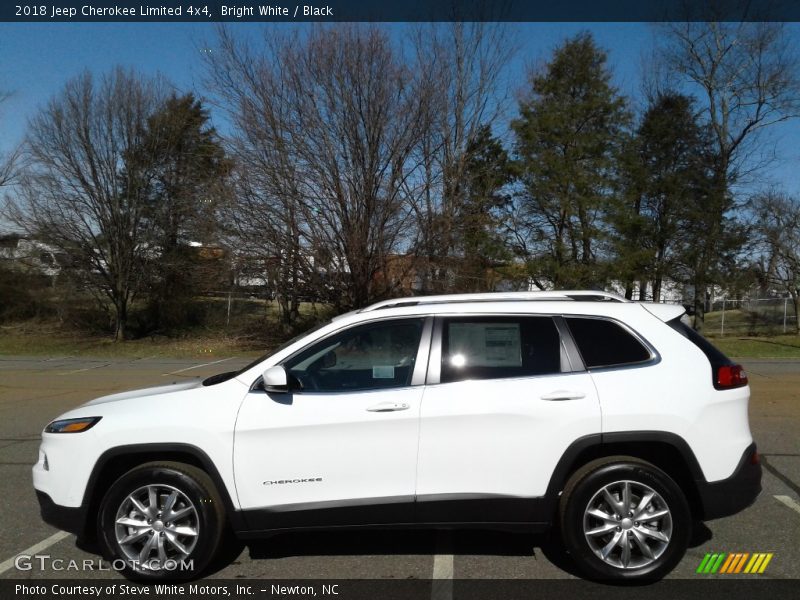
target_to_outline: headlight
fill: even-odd
[[[47,425],[44,431],[47,433],[76,433],[88,430],[101,420],[101,417],[88,417],[86,418],[78,418],[58,420],[54,421]]]

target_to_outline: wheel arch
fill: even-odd
[[[99,515],[99,507],[105,493],[118,478],[135,467],[149,462],[166,461],[188,464],[203,470],[212,480],[224,504],[227,522],[235,530],[241,529],[240,514],[235,507],[229,491],[213,462],[203,450],[190,444],[174,443],[151,443],[120,446],[106,450],[97,460],[87,483],[82,505],[87,507],[87,515]],[[96,534],[95,523],[87,523],[86,534],[91,540]]]
[[[674,433],[658,431],[626,431],[589,435],[578,439],[569,446],[558,463],[549,482],[546,495],[550,503],[549,514],[554,515],[557,509],[559,497],[571,475],[577,470],[593,460],[610,456],[623,455],[638,458],[649,462],[669,475],[684,491],[693,516],[701,518],[703,514],[703,507],[697,483],[706,482],[698,462],[688,443],[681,437]]]

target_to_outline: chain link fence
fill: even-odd
[[[797,315],[791,298],[734,299],[721,299],[712,303],[711,308],[705,315],[705,333],[717,336],[752,336],[793,334],[797,332]]]
[[[238,330],[253,325],[262,325],[266,321],[274,321],[278,319],[279,311],[278,303],[272,298],[271,294],[262,291],[252,292],[237,290],[235,291],[210,291],[196,297],[196,301],[202,303],[206,324],[213,327],[221,327],[228,330]],[[309,319],[322,318],[328,314],[327,306],[318,302],[312,302],[305,299],[300,302],[300,316]]]

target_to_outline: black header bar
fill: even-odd
[[[500,0],[176,0],[72,0],[40,1],[4,0],[0,5],[0,21],[9,22],[315,22],[413,22],[438,21],[574,22],[646,22],[669,21],[800,21],[800,2],[793,0]]]
[[[136,599],[157,598],[161,600],[282,600],[289,598],[301,600],[430,600],[434,586],[441,583],[430,580],[281,580],[258,579],[226,580],[212,579],[183,583],[157,584],[134,583],[120,578],[108,579],[40,579],[0,580],[0,598],[11,600],[41,600]],[[706,600],[772,600],[796,597],[797,580],[722,578],[698,577],[694,579],[670,579],[648,586],[612,586],[580,580],[450,580],[454,600],[521,600],[542,599],[585,600],[599,597],[611,590],[616,600],[681,600],[700,597]]]

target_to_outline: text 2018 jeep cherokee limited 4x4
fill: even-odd
[[[681,321],[682,307],[629,302],[617,296],[596,292],[533,292],[422,297],[385,301],[342,316],[243,369],[197,381],[105,396],[70,411],[47,425],[33,477],[45,521],[81,536],[96,536],[105,554],[127,565],[127,575],[148,578],[196,577],[213,557],[226,527],[244,539],[295,529],[365,526],[439,528],[482,527],[533,531],[557,528],[569,553],[588,578],[653,579],[667,574],[686,552],[693,521],[730,515],[752,504],[760,491],[761,468],[748,423],[749,389],[745,372]]]

